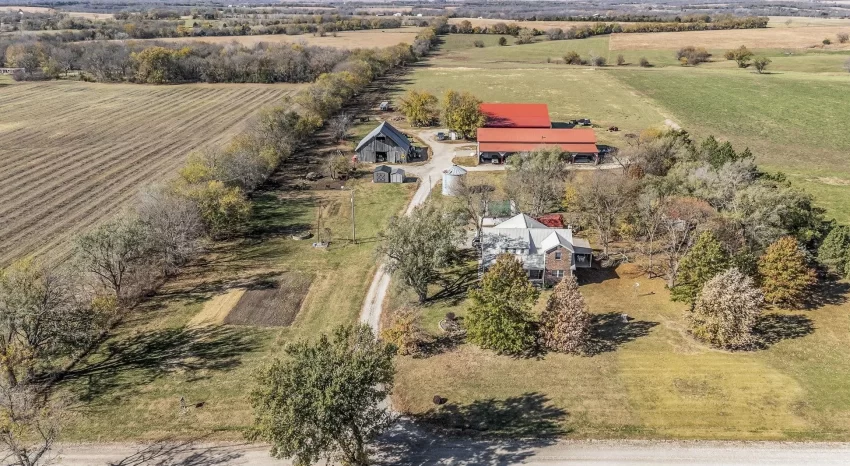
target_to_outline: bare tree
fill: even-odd
[[[159,256],[165,275],[173,274],[191,258],[199,249],[204,227],[198,206],[189,198],[171,193],[163,186],[152,186],[142,192],[136,210],[142,224],[147,231],[153,251]]]
[[[470,182],[467,178],[463,178],[462,183],[456,193],[457,197],[462,203],[462,207],[469,220],[475,224],[476,232],[476,237],[480,238],[484,219],[487,214],[488,209],[488,205],[492,200],[496,188],[488,184]]]
[[[507,193],[518,203],[519,209],[533,216],[542,215],[557,205],[563,196],[565,184],[572,173],[567,168],[566,155],[558,148],[544,148],[536,151],[516,154],[509,159],[506,188]]]
[[[634,208],[637,185],[633,180],[618,174],[607,173],[597,168],[589,178],[579,185],[577,200],[579,210],[586,221],[596,229],[605,257],[609,256],[609,245],[613,241],[615,232],[621,220]]]
[[[76,255],[78,265],[83,271],[91,274],[105,287],[111,291],[120,303],[136,297],[131,289],[139,290],[149,284],[141,283],[134,279],[144,275],[144,268],[148,265],[148,254],[150,250],[150,240],[143,225],[138,219],[120,216],[77,238]]]
[[[0,444],[5,455],[0,461],[4,464],[11,464],[23,466],[44,466],[52,463],[57,459],[50,452],[60,433],[60,423],[64,410],[60,403],[48,400],[36,387],[21,385],[13,387],[0,382]]]
[[[335,140],[340,141],[344,140],[347,136],[350,129],[353,123],[353,119],[348,113],[340,113],[329,121],[328,125],[331,135]]]
[[[666,206],[663,221],[661,225],[664,236],[664,250],[666,254],[666,273],[667,284],[670,289],[675,286],[680,261],[690,248],[698,235],[698,228],[714,216],[716,212],[706,201],[691,197],[678,197],[670,199]]]

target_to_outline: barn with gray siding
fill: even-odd
[[[407,137],[387,122],[383,122],[365,137],[364,137],[356,147],[355,151],[360,162],[373,163],[402,163],[406,162],[414,156],[415,152],[414,148]]]

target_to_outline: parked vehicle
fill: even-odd
[[[438,132],[436,135],[436,140],[439,141],[443,141],[447,139],[446,134],[442,132]]]

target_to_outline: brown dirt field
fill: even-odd
[[[610,40],[610,50],[674,50],[687,45],[700,46],[709,49],[728,49],[744,45],[752,49],[807,48],[821,45],[823,39],[828,38],[836,43],[836,34],[840,32],[850,32],[850,25],[846,26],[789,27],[781,28],[747,29],[738,30],[640,33],[612,34]],[[835,50],[850,48],[847,44],[842,46],[834,45],[825,48]]]
[[[236,305],[226,316],[223,320],[224,324],[262,326],[288,326],[292,324],[299,312],[303,301],[309,290],[313,277],[308,275],[293,273],[286,273],[277,280],[266,283],[266,287],[260,287],[248,291],[243,294]]]
[[[0,85],[0,116],[0,236],[0,266],[18,257],[50,251],[53,259],[60,260],[67,256],[74,235],[131,204],[140,187],[172,177],[190,151],[205,145],[222,144],[236,134],[253,113],[296,89],[299,85],[205,85],[149,86],[129,84],[96,84],[66,81]]]
[[[227,44],[234,42],[248,46],[263,42],[270,43],[304,43],[311,45],[351,49],[360,48],[381,48],[403,43],[412,44],[420,29],[416,27],[404,27],[406,28],[357,31],[340,31],[336,37],[329,36],[321,37],[306,34],[302,35],[287,35],[283,34],[269,35],[197,37],[157,39],[150,39],[165,42],[184,42],[201,41],[210,43]]]

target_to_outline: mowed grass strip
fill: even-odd
[[[248,397],[256,370],[274,358],[282,356],[283,346],[300,338],[313,339],[339,325],[355,323],[376,265],[375,248],[376,236],[392,215],[402,212],[411,197],[415,184],[373,184],[368,176],[348,184],[356,191],[358,245],[350,244],[350,191],[270,191],[259,194],[250,236],[216,248],[170,283],[110,340],[99,353],[70,377],[64,387],[84,401],[76,408],[62,436],[69,441],[157,440],[166,437],[241,440],[243,430],[252,420]],[[241,287],[247,288],[290,273],[314,278],[295,320],[289,327],[210,325],[194,327],[188,325],[210,300],[225,290]],[[312,248],[312,240],[293,240],[290,234],[313,227],[320,206],[331,212],[324,221],[333,238],[329,249]],[[181,410],[181,396],[187,407]]]
[[[687,334],[683,305],[670,302],[662,280],[647,280],[628,264],[609,272],[581,273],[581,290],[594,317],[594,342],[600,350],[591,357],[548,353],[539,358],[524,359],[497,355],[466,343],[425,358],[403,357],[398,360],[399,373],[394,401],[396,407],[451,429],[464,428],[464,422],[444,422],[432,400],[435,394],[447,399],[452,410],[464,414],[466,433],[490,435],[511,432],[499,416],[505,406],[526,399],[540,399],[545,402],[529,407],[540,411],[524,415],[557,423],[561,434],[571,438],[630,438],[756,440],[847,440],[850,436],[850,353],[845,318],[850,306],[842,300],[849,286],[841,282],[825,294],[836,302],[812,311],[769,311],[762,333],[770,343],[766,349],[750,352],[719,351],[700,344]],[[435,323],[448,310],[464,316],[468,303],[438,300],[425,308],[426,330],[439,335]],[[396,304],[410,297],[403,293],[395,293]],[[539,313],[547,298],[544,292],[535,311]],[[619,315],[627,312],[630,322],[623,323]]]
[[[4,87],[0,109],[5,117],[0,124],[0,218],[0,264],[7,264],[17,257],[49,251],[61,258],[70,248],[69,240],[74,234],[115,213],[133,201],[139,189],[153,182],[161,182],[173,176],[191,150],[225,143],[242,129],[249,118],[263,106],[273,104],[300,86],[294,85],[205,85],[151,86],[54,81],[38,83],[18,83]]]

